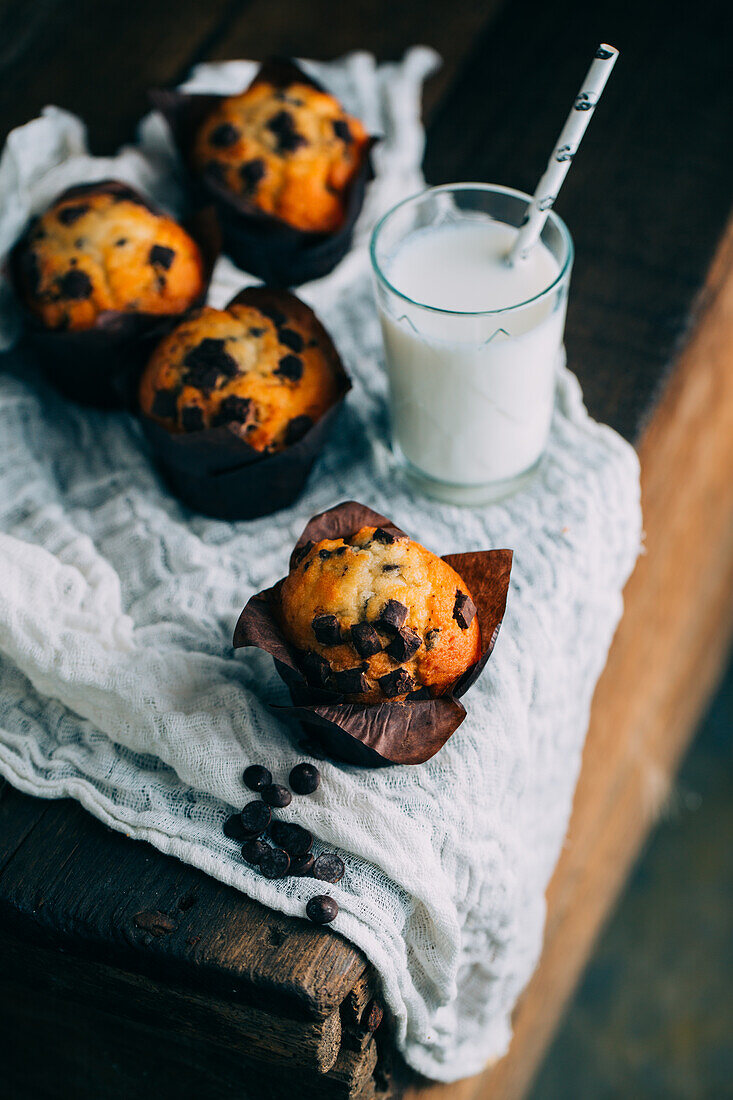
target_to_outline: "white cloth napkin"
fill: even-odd
[[[323,763],[320,791],[282,812],[343,853],[348,872],[330,891],[341,908],[334,927],[363,949],[377,969],[396,1024],[396,1039],[409,1064],[430,1077],[449,1081],[473,1073],[509,1045],[511,1011],[539,956],[545,912],[544,892],[565,835],[595,685],[622,609],[621,591],[640,546],[639,480],[636,453],[612,431],[588,419],[575,378],[563,370],[549,448],[532,486],[501,504],[470,511],[414,497],[403,481],[387,449],[386,389],[365,244],[376,215],[419,187],[423,134],[418,117],[421,82],[437,61],[431,50],[415,49],[399,64],[378,66],[364,53],[312,68],[384,140],[375,153],[377,171],[351,253],[332,275],[302,290],[332,332],[356,384],[338,428],[298,505],[274,517],[232,525],[191,515],[165,492],[141,445],[139,429],[128,415],[95,413],[66,402],[32,372],[0,375],[0,773],[33,796],[76,798],[105,823],[190,863],[279,911],[302,916],[308,898],[322,889],[312,880],[267,881],[243,863],[220,829],[225,816],[248,800],[240,776],[248,763],[265,762],[281,782],[302,754],[267,704],[285,697],[269,658],[255,651],[231,653],[232,628],[247,597],[284,574],[291,545],[311,514],[351,497],[379,509],[437,553],[509,546],[516,552],[507,616],[491,663],[465,699],[470,715],[444,749],[424,766],[367,771]],[[7,251],[27,218],[71,182],[109,175],[120,176],[175,208],[178,196],[165,130],[158,116],[144,120],[140,145],[104,162],[87,155],[83,124],[64,111],[48,107],[40,118],[11,134],[0,165],[0,255]],[[252,73],[249,63],[230,63],[196,69],[196,88],[239,89]],[[227,261],[219,262],[210,298],[222,304],[246,279]],[[13,306],[4,294],[0,331],[7,345],[13,337]]]

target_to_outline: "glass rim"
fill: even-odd
[[[402,208],[407,205],[441,192],[470,191],[481,191],[508,195],[525,201],[528,206],[532,200],[532,196],[518,189],[500,185],[467,182],[463,183],[438,185],[426,188],[402,200],[393,206],[379,219],[371,233],[369,248],[371,266],[376,276],[390,292],[415,307],[439,314],[468,317],[479,317],[509,313],[537,302],[552,292],[565,279],[574,258],[574,247],[572,237],[566,223],[553,209],[549,212],[548,221],[552,221],[558,230],[565,246],[565,258],[558,275],[546,288],[529,298],[513,305],[489,310],[452,310],[418,301],[410,297],[392,284],[382,269],[376,255],[376,246],[378,237],[388,220]]]

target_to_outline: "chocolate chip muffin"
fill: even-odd
[[[368,138],[362,122],[346,114],[336,98],[307,83],[295,81],[282,88],[265,80],[255,82],[244,93],[223,99],[198,130],[193,147],[194,167],[236,195],[246,197],[254,206],[302,231],[331,232],[339,228],[344,219],[346,191],[359,168]]]
[[[413,540],[379,527],[362,527],[352,538],[325,539],[301,548],[280,591],[280,615],[284,634],[301,655],[301,668],[311,686],[338,692],[353,702],[366,703],[442,696],[480,656],[481,637],[474,602],[462,578],[445,562]]]
[[[161,315],[173,315],[185,312],[202,294],[205,276],[203,259],[196,243],[180,225],[167,215],[154,211],[134,192],[123,185],[107,183],[74,189],[62,196],[31,225],[16,257],[19,289],[29,310],[46,329],[79,331],[92,328],[100,313],[107,311]]]
[[[140,386],[140,403],[142,412],[175,434],[227,426],[253,449],[265,453],[277,452],[298,441],[343,393],[343,378],[334,346],[311,310],[293,295],[265,288],[249,288],[223,310],[206,307],[190,315],[159,343],[143,374]]]

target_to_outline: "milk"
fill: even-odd
[[[527,258],[511,267],[504,261],[518,233],[512,226],[477,216],[433,228],[417,229],[404,238],[382,268],[387,280],[400,295],[380,296],[380,313],[390,385],[393,432],[407,461],[430,478],[460,486],[479,486],[516,477],[534,466],[545,447],[553,408],[556,366],[561,355],[566,300],[565,293],[550,293],[530,302],[553,284],[561,273],[557,260],[540,241]]]

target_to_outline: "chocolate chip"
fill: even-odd
[[[245,770],[243,774],[243,780],[246,786],[254,792],[259,792],[264,787],[272,783],[272,774],[268,769],[260,765],[250,765]]]
[[[356,624],[351,627],[351,636],[352,642],[359,655],[366,658],[381,651],[383,647],[382,642],[375,628],[372,624],[364,622]]]
[[[297,824],[278,821],[273,821],[270,828],[270,835],[274,843],[285,850],[292,856],[303,856],[311,850],[313,842],[313,836],[309,831]]]
[[[344,862],[339,856],[334,853],[323,853],[316,858],[313,872],[314,878],[334,884],[340,881],[345,872]]]
[[[292,800],[291,792],[285,787],[277,784],[272,783],[260,789],[260,796],[264,803],[270,806],[278,808],[283,808],[288,806]]]
[[[298,382],[302,376],[304,369],[303,361],[297,355],[289,354],[280,359],[278,366],[274,373],[278,376],[291,381]]]
[[[191,405],[189,406],[184,406],[181,411],[181,423],[183,430],[187,432],[201,430],[204,426],[204,418],[203,411],[198,405]]]
[[[240,178],[246,191],[250,193],[254,191],[259,183],[264,177],[266,173],[266,169],[265,162],[260,159],[253,159],[242,164],[239,170]]]
[[[227,148],[233,145],[239,140],[240,132],[236,127],[226,122],[219,125],[212,130],[209,136],[209,141],[212,146],[216,148]]]
[[[399,570],[400,566],[398,563],[387,563],[382,565],[382,572],[390,572]]]
[[[306,908],[306,915],[314,924],[323,925],[330,923],[335,919],[339,911],[338,905],[335,900],[326,895],[317,895],[309,899]]]
[[[397,631],[404,623],[407,616],[407,607],[398,601],[390,598],[385,605],[376,621],[376,625],[390,631]]]
[[[290,858],[287,852],[280,848],[268,848],[261,858],[259,864],[259,870],[267,879],[275,879],[285,877],[288,873],[290,866]]]
[[[321,560],[326,560],[332,556],[333,551],[325,548],[320,550],[318,555]]]
[[[333,672],[333,681],[335,690],[344,695],[348,695],[366,693],[369,689],[369,685],[362,666]]]
[[[175,257],[175,249],[156,244],[150,249],[148,260],[149,258],[149,264],[160,267],[164,270],[169,270]]]
[[[287,446],[291,445],[303,438],[313,425],[313,419],[306,415],[301,415],[291,419],[286,427],[284,441]]]
[[[58,279],[58,287],[60,294],[70,300],[83,300],[90,297],[92,293],[92,283],[90,277],[84,272],[80,270],[70,270]]]
[[[425,633],[425,644],[427,650],[431,650],[436,643],[440,632],[440,628],[434,628]]]
[[[115,241],[115,246],[119,247],[123,246],[127,243],[127,239],[125,238],[121,238]]]
[[[308,681],[312,686],[319,687],[326,687],[329,681],[331,672],[329,663],[320,655],[310,651],[303,654],[301,661],[302,667]]]
[[[333,121],[333,129],[335,136],[346,143],[351,143],[353,139],[348,125],[346,121],[337,119]]]
[[[407,697],[410,701],[423,701],[431,699],[432,695],[429,688],[425,687],[422,687],[409,693]]]
[[[151,414],[162,419],[171,419],[175,420],[177,413],[177,393],[173,390],[160,389],[155,392],[151,408]]]
[[[301,335],[295,330],[288,328],[280,328],[278,332],[279,341],[293,351],[297,353],[302,351],[304,346],[304,341]]]
[[[476,614],[476,607],[471,597],[457,589],[453,613],[453,617],[461,628],[465,630],[469,627]]]
[[[374,532],[372,538],[374,541],[388,545],[394,544],[397,540],[397,536],[381,527],[377,527]]]
[[[312,854],[309,852],[301,856],[291,856],[289,874],[298,877],[308,877],[312,875],[315,860]]]
[[[255,837],[261,835],[269,826],[271,819],[271,809],[262,801],[256,800],[247,804],[241,812],[241,819],[244,832],[247,837]]]
[[[259,338],[264,334],[266,330],[261,327],[253,327],[255,326],[249,328],[249,335],[255,338]]]
[[[317,641],[321,644],[329,646],[340,644],[341,640],[341,630],[338,620],[335,615],[327,614],[321,614],[315,616],[312,621],[312,629]]]
[[[401,627],[394,638],[387,647],[386,652],[394,659],[401,662],[410,660],[418,650],[422,644],[422,639],[419,634],[408,627]]]
[[[268,304],[258,306],[259,312],[270,319],[278,328],[286,324],[287,320],[287,316],[276,306]]]
[[[259,839],[251,839],[245,841],[242,846],[241,853],[246,862],[253,865],[258,866],[263,858],[270,849],[268,845],[263,841]]]
[[[277,139],[276,151],[281,153],[288,152],[293,152],[302,146],[308,144],[306,139],[296,131],[293,116],[288,112],[282,109],[267,124],[267,128],[274,134]]]
[[[316,767],[311,764],[306,762],[302,762],[294,767],[291,771],[289,777],[289,782],[292,790],[296,793],[302,795],[308,795],[314,792],[318,787],[320,783],[320,773]]]
[[[224,835],[230,839],[241,842],[245,839],[246,835],[240,813],[235,813],[226,820],[223,826]]]
[[[415,689],[415,682],[406,669],[400,668],[379,678],[378,682],[385,696],[391,698],[408,693]]]
[[[315,544],[312,540],[308,540],[306,543],[299,547],[293,552],[292,559],[292,567],[295,568],[309,553]]]
[[[218,378],[222,375],[229,378],[238,373],[238,366],[236,360],[225,351],[225,340],[220,338],[204,338],[193,348],[189,351],[183,361],[187,376],[188,383],[204,392],[211,391],[216,385]]]
[[[235,395],[229,395],[221,402],[216,416],[215,423],[220,425],[230,423],[247,424],[254,419],[255,408],[252,400]]]
[[[63,225],[68,226],[72,225],[90,209],[89,204],[77,204],[79,205],[67,206],[61,209],[57,215],[58,221]]]

